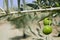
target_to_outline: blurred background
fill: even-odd
[[[46,38],[45,37],[47,36],[42,33],[42,29],[44,25],[43,26],[43,21],[45,18],[49,18],[52,19],[52,25],[51,25],[53,29],[52,33],[49,35],[48,39],[51,40],[60,40],[60,0],[0,0],[0,40],[45,40]],[[54,10],[50,11],[52,10],[48,11],[41,11],[39,12],[35,11],[37,12],[33,11],[35,12],[30,12],[22,13],[19,11],[23,11],[28,10],[26,11],[30,10],[34,10],[38,9],[36,10],[43,9],[49,9],[50,7],[51,9],[55,8],[58,10]],[[17,12],[17,13],[14,12],[18,11]],[[13,12],[15,13],[10,13]]]

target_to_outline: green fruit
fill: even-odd
[[[46,25],[45,27],[44,25],[43,32],[46,36],[47,35],[51,33],[52,31],[52,27],[48,25]]]
[[[52,21],[47,18],[46,17],[43,21],[44,25],[48,25],[52,23]]]

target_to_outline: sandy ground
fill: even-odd
[[[22,30],[24,29],[17,30],[19,29],[13,29],[15,25],[12,25],[8,22],[4,22],[0,23],[0,40],[10,40],[8,39],[16,36],[20,36],[24,34],[23,33]]]
[[[10,40],[10,38],[17,36],[22,36],[23,34],[22,30],[23,31],[22,27],[20,30],[16,29],[14,29],[15,25],[12,25],[8,22],[3,22],[1,23],[0,21],[0,40]],[[49,39],[53,40],[60,40],[60,37],[49,37],[48,40],[51,40]],[[23,40],[31,40],[31,37],[29,37],[25,39],[20,39]],[[56,32],[55,29],[51,35],[52,35]],[[52,38],[53,38],[54,39],[52,39]],[[45,38],[45,40],[46,40],[46,39]]]

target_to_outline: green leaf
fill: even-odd
[[[30,3],[28,4],[26,4],[26,5],[31,7],[35,9],[39,9],[38,5]]]
[[[18,4],[18,11],[20,11],[20,0],[17,0]]]

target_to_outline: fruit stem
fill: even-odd
[[[46,40],[49,40],[48,34],[46,37]]]
[[[47,37],[46,35],[46,40],[48,40]]]

